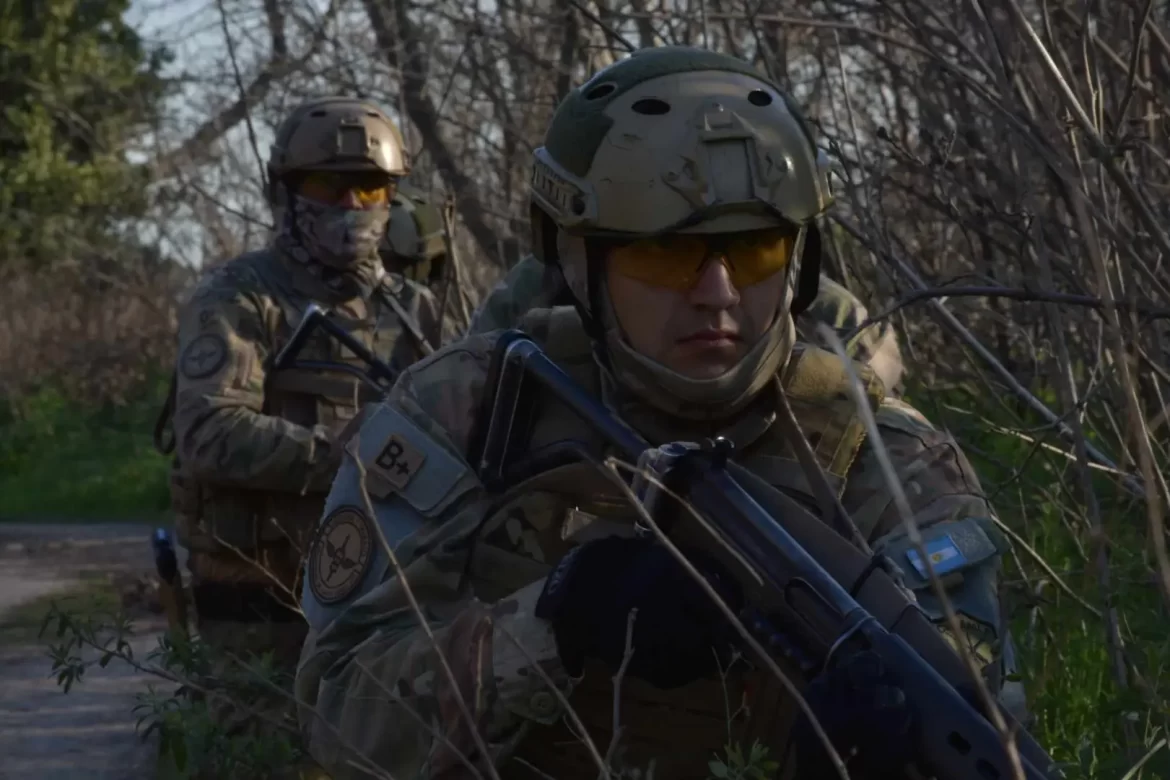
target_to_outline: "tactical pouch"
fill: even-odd
[[[250,553],[257,547],[257,526],[256,497],[244,491],[208,485],[199,487],[199,510],[196,535],[193,544],[203,545],[200,549],[210,552],[222,552],[222,547],[226,546]]]

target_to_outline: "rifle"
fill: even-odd
[[[507,331],[497,344],[484,408],[486,422],[473,439],[471,461],[489,491],[499,491],[551,467],[576,460],[597,460],[579,444],[567,443],[536,458],[527,455],[527,441],[541,394],[552,396],[575,413],[627,461],[637,463],[643,476],[634,480],[635,494],[672,540],[691,539],[718,559],[743,585],[747,607],[740,617],[764,646],[809,677],[852,651],[867,649],[877,654],[897,677],[917,717],[915,767],[921,775],[946,780],[998,780],[1015,774],[1006,749],[983,707],[958,693],[969,686],[971,672],[929,619],[890,574],[827,524],[836,518],[822,520],[730,459],[732,444],[724,440],[699,444],[677,442],[654,448],[576,384],[522,331]],[[1043,780],[1062,776],[1047,753],[998,703],[994,703],[1012,733],[1026,780]],[[696,512],[669,511],[660,485],[686,500]]]
[[[397,372],[380,359],[355,337],[329,318],[327,312],[315,303],[309,303],[300,321],[287,342],[271,361],[270,370],[296,369],[343,372],[355,377],[383,396],[397,379]],[[347,348],[369,367],[365,372],[358,366],[332,361],[297,360],[297,356],[317,329],[323,330]]]
[[[958,693],[968,687],[971,672],[899,582],[864,549],[850,543],[840,532],[843,508],[824,493],[823,482],[810,476],[824,520],[731,460],[733,444],[723,439],[701,444],[677,442],[655,448],[568,377],[525,332],[510,329],[499,338],[490,369],[480,426],[473,436],[468,459],[489,492],[498,492],[559,465],[597,459],[583,444],[568,441],[534,456],[528,454],[528,439],[543,396],[555,398],[586,423],[623,458],[639,465],[632,491],[670,537],[710,550],[745,588],[744,624],[771,651],[809,678],[841,656],[865,648],[877,654],[896,675],[918,719],[914,752],[919,776],[949,780],[1005,780],[1014,776],[1008,753],[983,706]],[[1045,751],[1000,704],[993,703],[1012,733],[1026,780],[1056,780],[1063,775]],[[667,491],[686,499],[696,512],[668,511]],[[390,370],[375,357],[355,352],[381,375]],[[796,448],[803,466],[809,455]]]

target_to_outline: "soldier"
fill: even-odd
[[[709,761],[732,743],[747,752],[757,738],[790,775],[798,762],[802,779],[833,776],[822,750],[768,671],[731,652],[721,614],[663,546],[632,531],[636,513],[590,463],[563,464],[502,494],[487,492],[468,463],[498,331],[454,343],[409,369],[364,424],[336,480],[307,563],[303,600],[311,628],[296,675],[301,722],[314,757],[339,777],[441,778],[470,776],[490,762],[503,778],[597,778],[596,755],[612,758],[614,777],[707,778]],[[815,299],[820,259],[817,220],[831,204],[826,158],[782,90],[743,61],[705,50],[666,46],[641,51],[600,71],[562,102],[535,157],[532,184],[534,247],[564,275],[574,306],[530,311],[522,325],[564,371],[654,445],[723,435],[735,443],[735,458],[775,489],[816,504],[775,417],[780,392],[787,395],[824,471],[864,536],[902,568],[921,605],[953,642],[967,642],[993,690],[999,687],[1001,621],[996,582],[1003,546],[977,478],[955,441],[907,404],[888,397],[874,371],[856,363],[889,454],[926,543],[943,551],[950,598],[964,625],[961,636],[947,633],[941,608],[915,567],[900,517],[847,389],[844,368],[834,354],[797,342],[792,317]],[[863,653],[809,684],[808,698],[856,777],[898,777],[915,716],[875,656]],[[605,453],[595,434],[557,403],[537,406],[528,452],[575,440],[599,458]],[[736,589],[696,551],[690,553],[715,587],[734,603]],[[628,615],[636,607],[627,657]]]
[[[846,288],[822,273],[816,299],[796,321],[798,338],[803,342],[825,346],[815,326],[819,321],[829,325],[845,343],[848,355],[872,367],[891,393],[900,385],[904,368],[896,333],[891,323],[886,321],[872,325],[856,335],[850,334],[870,316],[864,304]],[[468,332],[472,334],[515,327],[529,310],[571,303],[571,295],[564,286],[555,268],[542,265],[532,254],[511,268],[481,303],[473,315]]]
[[[268,195],[278,229],[269,247],[238,257],[206,274],[180,313],[172,427],[177,450],[171,481],[180,540],[187,548],[198,633],[211,645],[241,653],[273,651],[278,665],[291,676],[307,627],[298,605],[302,554],[322,511],[325,495],[341,459],[342,445],[359,424],[361,408],[374,396],[350,374],[296,368],[273,369],[273,361],[311,302],[320,306],[375,353],[400,370],[432,351],[438,340],[437,308],[429,290],[385,271],[376,250],[385,232],[397,181],[410,171],[399,131],[376,105],[340,96],[305,102],[278,128],[267,167]],[[301,359],[355,363],[357,359],[324,334],[317,334],[300,353]]]

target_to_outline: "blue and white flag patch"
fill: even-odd
[[[942,576],[965,565],[966,558],[952,539],[950,535],[945,535],[938,538],[925,542],[924,546],[931,565],[936,575]],[[917,550],[909,548],[906,552],[906,557],[924,580],[930,576]]]

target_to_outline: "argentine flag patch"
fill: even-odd
[[[924,543],[925,550],[929,558],[930,564],[936,575],[942,576],[966,564],[966,558],[952,539],[950,535],[945,535]],[[928,571],[917,550],[909,548],[905,553],[908,560],[914,567],[923,579],[929,579]]]

